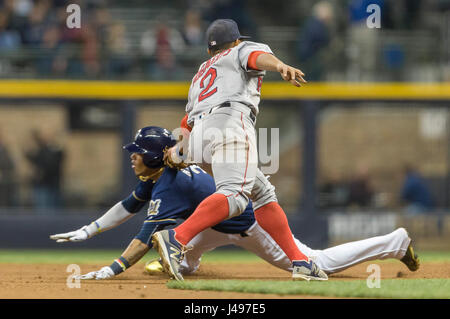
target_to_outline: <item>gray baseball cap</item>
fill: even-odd
[[[239,31],[237,24],[234,20],[230,19],[218,19],[211,23],[206,32],[206,38],[208,42],[208,48],[212,49],[216,47],[225,43],[232,42],[238,39],[242,39],[251,38],[248,36],[242,36]]]

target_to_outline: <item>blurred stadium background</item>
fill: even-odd
[[[95,219],[130,192],[136,181],[131,171],[128,156],[120,147],[131,140],[139,127],[152,124],[175,130],[183,116],[188,84],[200,63],[207,58],[203,35],[208,23],[217,18],[232,18],[238,22],[242,34],[251,35],[254,40],[267,43],[280,58],[304,71],[310,84],[300,89],[287,88],[276,74],[267,74],[262,90],[261,112],[257,128],[280,128],[280,169],[271,179],[296,235],[306,243],[318,248],[345,241],[386,233],[404,225],[423,249],[450,249],[450,0],[330,0],[326,1],[262,0],[132,0],[126,1],[0,0],[0,248],[54,248],[47,236],[52,233],[73,230]],[[121,248],[138,230],[145,213],[139,217],[79,247]],[[81,29],[68,29],[66,8],[71,2],[81,6]],[[381,9],[381,29],[371,29],[366,26],[368,4],[378,4]]]

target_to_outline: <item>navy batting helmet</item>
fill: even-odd
[[[176,140],[170,131],[161,127],[151,126],[150,126],[139,129],[136,135],[134,142],[128,144],[122,147],[132,153],[142,154],[144,164],[150,168],[157,168],[163,166],[163,162],[164,150],[166,147],[170,148],[176,144]]]

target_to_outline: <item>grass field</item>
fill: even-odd
[[[46,264],[77,263],[109,263],[114,259],[119,257],[123,250],[80,250],[76,249],[68,250],[18,250],[0,249],[0,263],[21,263],[25,264],[42,263]],[[231,262],[229,263],[256,262],[261,261],[258,257],[243,250],[219,250],[206,254],[202,257],[202,261],[207,262]],[[144,258],[147,260],[159,256],[153,249]],[[450,260],[450,251],[448,259]]]
[[[68,250],[64,249],[52,250],[18,250],[0,249],[0,263],[95,263],[110,262],[121,254],[124,250],[90,250],[76,249]],[[202,258],[202,262],[218,262],[241,263],[249,262],[250,263],[262,261],[259,257],[246,251],[245,250],[218,250],[205,254]],[[450,262],[450,251],[420,251],[420,258],[422,262]],[[145,257],[147,259],[157,257],[157,253],[152,249]],[[379,263],[388,263],[393,261],[379,261]]]
[[[368,288],[366,266],[360,265],[345,271],[337,276],[330,276],[329,282],[312,282],[308,283],[291,281],[289,275],[267,264],[254,255],[242,250],[219,250],[203,255],[202,264],[207,269],[206,274],[200,272],[200,276],[188,277],[183,283],[169,280],[162,274],[160,281],[166,288],[169,296],[178,292],[205,292],[247,294],[261,294],[273,296],[295,296],[304,295],[321,297],[350,298],[395,298],[450,299],[450,252],[432,251],[419,251],[422,267],[417,273],[406,272],[404,265],[395,260],[376,261],[383,269],[385,275],[380,282],[380,288]],[[121,254],[122,250],[67,250],[63,249],[53,250],[5,250],[0,250],[0,267],[8,267],[8,264],[19,264],[29,268],[35,265],[59,265],[78,264],[93,267],[100,265],[108,265]],[[150,277],[143,275],[142,265],[126,271],[134,275],[132,283],[137,284],[136,280],[146,280]],[[152,258],[156,258],[157,254],[152,251],[140,261],[141,264]],[[251,270],[262,266],[267,267],[252,276]],[[122,278],[127,278],[122,275],[109,282],[117,282]],[[247,274],[242,270],[247,267]],[[90,288],[94,288],[91,282]]]
[[[248,293],[266,293],[284,295],[311,295],[341,297],[376,298],[394,298],[399,299],[403,298],[410,299],[416,298],[429,299],[446,299],[450,298],[450,279],[388,279],[380,281],[380,287],[369,289],[365,280],[339,281],[330,281],[325,284],[322,282],[310,282],[306,285],[298,282],[288,281],[259,281],[223,280],[208,280],[186,281],[183,282],[173,281],[168,282],[168,288],[195,290],[230,291]]]

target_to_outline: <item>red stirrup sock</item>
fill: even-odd
[[[298,260],[308,260],[308,257],[301,252],[295,243],[292,233],[290,229],[286,215],[280,205],[276,202],[271,202],[255,210],[255,217],[259,225],[272,237],[285,253],[291,261]]]
[[[229,208],[228,201],[225,195],[216,193],[214,193],[203,200],[196,209],[192,215],[181,224],[175,228],[175,237],[177,241],[183,245],[187,245],[190,240],[200,232],[221,222],[228,218],[229,214]]]

